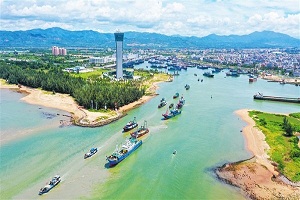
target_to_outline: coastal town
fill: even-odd
[[[264,73],[265,76],[276,75],[285,78],[300,78],[300,63],[299,48],[277,49],[271,48],[269,49],[206,49],[200,50],[174,49],[132,49],[124,50],[123,59],[123,68],[134,68],[134,66],[149,61],[150,61],[147,66],[150,67],[154,63],[161,65],[157,68],[166,68],[169,61],[179,66],[190,67],[195,67],[199,65],[206,65],[211,67],[232,68],[238,68],[242,70],[258,70]],[[37,62],[46,58],[51,59],[48,55],[53,55],[57,59],[52,59],[54,63],[59,66],[68,63],[68,66],[75,66],[73,67],[65,67],[66,70],[76,72],[77,70],[81,73],[101,68],[106,68],[113,67],[116,60],[116,54],[112,49],[78,48],[74,49],[70,48],[67,55],[66,50],[63,55],[53,51],[51,52],[43,50],[40,52],[33,52],[29,49],[9,50],[4,50],[0,51],[0,59],[4,60],[20,62],[24,61],[29,62]]]

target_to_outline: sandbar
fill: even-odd
[[[152,98],[156,96],[156,91],[158,88],[158,84],[164,81],[159,81],[155,82],[148,88],[147,93],[149,95],[145,95],[138,100],[127,105],[122,106],[117,110],[112,110],[109,112],[91,112],[78,105],[74,98],[68,94],[54,93],[42,90],[37,88],[33,88],[21,85],[6,84],[4,80],[0,80],[0,89],[13,89],[19,92],[27,94],[27,95],[20,99],[30,104],[40,105],[46,107],[58,109],[69,112],[73,123],[80,126],[88,126],[92,127],[105,125],[120,118],[126,114],[126,112],[139,106],[150,100]]]

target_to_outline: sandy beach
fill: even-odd
[[[0,89],[13,89],[19,92],[27,94],[26,96],[20,99],[28,103],[47,107],[54,108],[66,111],[70,113],[73,123],[80,126],[92,126],[90,127],[101,126],[107,124],[120,118],[126,114],[126,112],[139,106],[150,100],[152,98],[156,96],[156,91],[158,88],[158,84],[163,81],[154,82],[148,89],[147,92],[148,95],[143,96],[138,100],[127,105],[121,107],[116,111],[111,110],[110,112],[91,112],[81,107],[75,102],[74,98],[67,94],[55,93],[49,92],[39,89],[16,85],[6,84],[4,80],[1,80]]]
[[[261,75],[261,78],[269,81],[278,82],[283,82],[283,81],[288,84],[300,84],[300,78],[298,77],[294,77],[294,78],[282,76],[276,75]]]
[[[242,131],[245,138],[246,148],[254,155],[251,159],[234,163],[228,163],[216,170],[218,177],[230,185],[237,186],[246,197],[252,199],[300,199],[300,185],[297,187],[291,184],[286,184],[287,180],[278,172],[270,160],[266,152],[270,146],[266,143],[264,134],[260,130],[255,127],[255,122],[248,114],[249,110],[245,109],[234,112],[248,124],[244,127]]]

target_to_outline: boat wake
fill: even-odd
[[[162,125],[154,126],[149,127],[149,128],[151,131],[153,133],[157,132],[163,129],[167,129],[169,127],[165,124],[160,124]]]

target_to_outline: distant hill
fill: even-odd
[[[213,34],[203,37],[198,37],[172,36],[162,35],[164,34],[141,32],[125,32],[124,41],[124,47],[127,48],[133,47],[142,48],[263,48],[278,47],[282,48],[291,47],[300,47],[300,40],[289,36],[285,34],[268,31],[263,31],[261,32],[254,32],[248,35],[243,35],[241,36],[237,35],[221,36]],[[76,31],[70,31],[55,27],[56,28],[42,29],[35,29],[24,31],[0,31],[0,48],[11,47],[44,47],[48,48],[52,46],[69,47],[114,47],[115,45],[114,37],[113,33],[100,33],[92,30]]]

